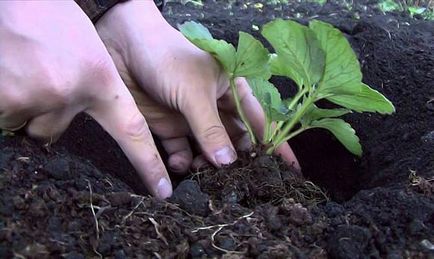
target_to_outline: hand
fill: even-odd
[[[98,22],[96,26],[99,34],[111,55],[125,83],[132,93],[140,109],[146,118],[152,131],[161,139],[164,147],[169,155],[169,165],[174,172],[185,172],[190,166],[193,159],[187,136],[192,132],[208,160],[216,166],[232,163],[237,157],[233,144],[238,148],[245,149],[250,145],[246,131],[238,117],[227,78],[213,57],[197,48],[188,41],[176,30],[169,25],[160,14],[152,1],[130,1],[117,5],[104,15]],[[261,106],[255,98],[245,80],[241,78],[236,81],[242,106],[258,136],[262,136],[265,120]],[[285,143],[276,152],[298,169],[299,165],[290,147]]]
[[[27,123],[26,129],[29,135],[50,141],[57,139],[68,126],[77,113],[84,111],[97,120],[119,144],[147,185],[151,193],[160,198],[165,198],[171,195],[172,189],[168,175],[154,144],[152,137],[143,116],[138,109],[133,98],[120,77],[109,55],[91,22],[73,1],[2,1],[0,7],[0,128],[11,129]]]

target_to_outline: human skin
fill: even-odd
[[[97,32],[91,22],[73,1],[0,1],[0,128],[11,129],[26,125],[26,130],[30,136],[44,139],[48,142],[55,141],[69,125],[77,113],[86,112],[96,120],[118,143],[140,175],[151,194],[161,199],[169,197],[173,192],[169,176],[154,143],[147,122],[152,130],[161,140],[169,156],[168,164],[174,172],[184,172],[193,164],[198,165],[206,159],[216,166],[227,165],[236,159],[235,148],[246,149],[250,146],[246,132],[237,115],[227,79],[220,67],[211,56],[195,47],[165,21],[151,0],[141,1],[129,1],[117,5],[104,15],[97,24]],[[262,134],[264,118],[261,108],[244,79],[238,78],[237,83],[242,105],[258,136]],[[295,157],[288,145],[284,144],[277,151],[284,159],[298,167]],[[192,133],[203,151],[203,156],[193,157],[187,138]]]
[[[30,136],[44,139],[48,142],[57,139],[68,126],[75,115],[83,111],[92,116],[119,144],[146,184],[150,193],[161,199],[171,196],[172,188],[168,174],[153,141],[152,136],[142,114],[138,109],[132,96],[120,77],[110,56],[91,22],[75,2],[71,1],[0,1],[0,128],[16,128],[27,123],[26,130]]]
[[[160,138],[169,156],[168,166],[175,172],[185,172],[192,164],[197,164],[202,157],[194,159],[187,138],[192,131],[206,159],[216,166],[228,164],[237,159],[235,149],[247,149],[250,145],[248,134],[239,119],[230,89],[228,78],[212,56],[196,47],[166,22],[152,0],[138,1],[131,0],[118,4],[103,16],[96,25],[99,34],[111,55],[122,78],[134,96],[139,108],[146,118],[152,132]],[[254,96],[245,79],[239,77],[236,82],[243,109],[258,136],[263,134],[265,119],[261,106]],[[289,145],[285,143],[278,148],[277,153],[299,170],[299,165]]]

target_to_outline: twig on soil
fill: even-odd
[[[88,182],[88,186],[90,194],[90,207],[94,218],[95,224],[96,234],[97,242],[99,242],[99,225],[98,220],[96,215],[95,210],[93,203],[93,194],[91,184],[89,180],[87,179],[85,180]],[[95,246],[92,246],[94,252],[101,258],[103,258],[101,254],[97,251]]]
[[[432,178],[427,179],[423,177],[419,176],[418,176],[416,171],[410,169],[410,173],[409,178],[410,183],[409,185],[413,187],[417,187],[419,190],[419,191],[424,193],[425,194],[430,194],[434,193],[434,177]]]
[[[215,238],[216,235],[225,227],[232,226],[239,222],[239,221],[243,219],[247,219],[255,213],[253,212],[252,212],[248,214],[240,217],[233,222],[231,223],[222,224],[214,225],[203,227],[197,228],[191,231],[193,233],[195,233],[201,230],[207,230],[218,227],[217,228],[217,230],[212,233],[211,236],[212,246],[216,249],[222,252],[227,253],[238,254],[242,254],[245,252],[236,251],[232,251],[224,249],[216,245]]]
[[[108,178],[104,178],[103,181],[109,184],[110,187],[113,188],[113,184],[111,182]]]
[[[149,221],[153,224],[158,237],[160,239],[168,246],[168,244],[167,239],[163,236],[159,230],[160,225],[156,222],[154,218],[150,217],[149,216]]]
[[[96,218],[99,218],[105,210],[112,208],[109,204],[108,206],[100,207],[97,208],[98,209],[98,212],[96,214]],[[94,207],[95,209],[96,207],[95,205]]]
[[[216,249],[222,252],[227,253],[244,254],[244,252],[234,251],[227,250],[216,245],[215,241],[215,237],[219,231],[220,232],[224,227],[225,226],[220,226],[211,236],[212,246]]]
[[[141,199],[138,203],[127,215],[123,217],[122,222],[122,224],[125,224],[126,220],[130,217],[141,204],[143,204],[143,202],[145,198],[146,197],[141,196]]]
[[[16,252],[14,252],[14,258],[22,259],[26,259],[26,257]]]
[[[89,190],[90,194],[90,206],[94,219],[95,223],[96,233],[97,240],[99,240],[99,226],[98,219],[97,219],[93,203],[93,194],[91,185],[90,181],[86,179],[86,180],[88,183]]]
[[[234,225],[239,221],[243,219],[247,218],[253,215],[254,214],[253,210],[252,212],[239,218],[233,222],[231,223],[221,224],[208,226],[204,227],[200,227],[195,229],[190,232],[195,233],[201,230],[207,230],[218,227],[218,228],[221,227],[233,226]]]

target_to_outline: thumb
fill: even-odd
[[[143,116],[139,111],[131,95],[119,77],[117,84],[112,93],[105,92],[104,95],[99,96],[93,107],[87,111],[116,141],[124,152],[143,180],[149,191],[158,198],[163,199],[170,197],[172,193],[172,187],[169,176],[158,152],[147,124]]]
[[[225,129],[220,119],[215,98],[211,98],[205,91],[199,91],[194,96],[194,102],[189,100],[187,105],[181,111],[185,117],[192,131],[204,154],[211,163],[218,167],[233,163],[237,157],[235,150]]]

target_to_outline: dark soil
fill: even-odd
[[[173,25],[193,18],[207,25],[217,37],[236,42],[238,29],[256,34],[251,24],[260,25],[276,17],[291,18],[304,22],[314,18],[330,22],[345,32],[361,61],[365,82],[384,93],[397,106],[396,114],[385,117],[373,114],[351,114],[346,118],[358,132],[364,149],[363,159],[355,159],[327,132],[319,130],[301,135],[291,143],[300,160],[306,180],[299,177],[282,165],[280,159],[261,155],[239,154],[243,158],[228,168],[202,170],[181,181],[170,201],[159,202],[147,196],[133,169],[117,146],[95,122],[83,116],[79,117],[58,144],[45,148],[24,137],[0,137],[0,258],[43,258],[52,257],[83,258],[99,256],[117,258],[201,258],[216,257],[243,258],[247,257],[276,258],[434,258],[434,59],[434,22],[414,20],[400,14],[381,14],[375,7],[375,1],[362,1],[346,6],[344,1],[323,6],[312,3],[293,3],[283,6],[264,5],[261,9],[240,0],[231,5],[206,0],[204,8],[170,3],[164,12]],[[280,78],[274,78],[285,95],[291,94],[290,83]]]

